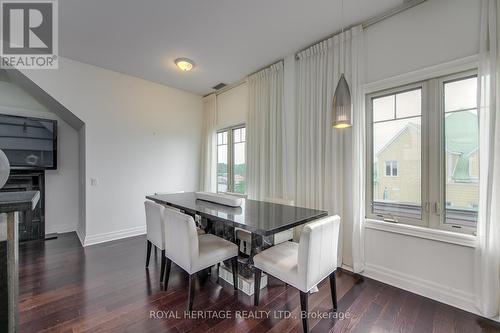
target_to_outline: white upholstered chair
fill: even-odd
[[[202,234],[206,233],[201,229],[201,216],[197,215],[195,215],[195,222],[198,227],[197,232],[198,230],[198,234]],[[166,192],[155,192],[155,195],[178,194],[183,193],[185,193],[185,191],[168,191]],[[167,206],[165,207],[173,209],[183,212],[182,210],[173,207]]]
[[[161,268],[160,281],[164,280],[163,279],[163,274],[165,266],[165,249],[164,226],[164,217],[165,207],[161,205],[155,203],[151,201],[144,201],[146,217],[147,239],[146,268],[148,268],[149,264],[152,246],[155,246],[155,252],[157,248],[161,250]]]
[[[226,240],[211,234],[199,235],[196,230],[195,222],[191,216],[172,210],[165,210],[165,241],[166,269],[164,286],[165,290],[167,289],[170,270],[172,261],[174,262],[189,274],[189,284],[188,303],[187,310],[191,312],[193,303],[195,286],[195,281],[196,273],[212,266],[225,260],[231,259],[233,276],[234,289],[237,289],[237,263],[238,249],[236,245]]]
[[[151,201],[145,201],[146,220],[147,236],[146,268],[148,268],[151,254],[152,247],[154,246],[156,256],[156,249],[161,250],[161,263],[160,282],[163,281],[166,262],[165,251],[165,235],[164,230],[165,218],[164,218],[166,210],[174,210],[179,211],[178,209],[171,207],[161,205]],[[200,235],[206,233],[201,229],[196,227],[197,234]]]
[[[285,242],[269,248],[254,256],[255,276],[254,305],[258,305],[259,301],[260,281],[262,271],[279,279],[300,290],[301,311],[308,312],[308,291],[329,276],[333,306],[333,311],[337,310],[336,287],[335,272],[337,268],[337,249],[339,234],[340,216],[329,216],[304,226],[299,243],[291,242]],[[303,331],[308,332],[308,325],[307,318],[303,318]]]

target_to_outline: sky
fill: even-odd
[[[396,104],[396,117],[406,117],[417,114],[421,108],[420,103],[420,90],[415,90],[398,95],[397,101],[393,96],[389,96],[374,100],[373,109],[373,120],[383,120],[394,119],[394,107]],[[453,111],[477,107],[477,77],[463,80],[445,83],[444,90],[446,111]],[[405,119],[391,121],[375,124],[373,132],[374,150],[375,155],[381,149],[410,122],[416,124],[421,124],[421,117],[414,117]]]

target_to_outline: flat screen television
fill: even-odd
[[[0,149],[4,151],[9,160],[12,169],[57,169],[57,121],[55,120],[27,117],[23,117],[0,114]]]

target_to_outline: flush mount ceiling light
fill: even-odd
[[[187,58],[177,58],[175,61],[175,63],[178,67],[180,69],[183,71],[189,71],[193,69],[195,65],[193,61]]]

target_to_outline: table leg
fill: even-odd
[[[253,270],[253,257],[260,252],[272,246],[273,245],[273,241],[272,236],[267,237],[253,233],[251,235],[251,249],[250,254],[249,261],[248,261],[252,268]]]
[[[253,257],[262,250],[261,249],[260,247],[263,242],[262,236],[254,233],[251,233],[251,242],[250,246],[251,246],[249,259],[248,261],[248,265],[253,271]]]
[[[213,234],[214,232],[213,228],[213,224],[211,220],[206,218],[202,217],[202,221],[201,224],[206,234]]]
[[[0,331],[9,333],[17,331],[18,315],[17,311],[18,301],[18,217],[16,211],[0,216],[0,283],[1,287],[0,294]]]
[[[19,240],[18,231],[18,212],[12,212],[7,215],[8,237],[8,250],[9,282],[8,286],[9,292],[9,332],[13,332],[17,331],[18,317],[18,238]]]

